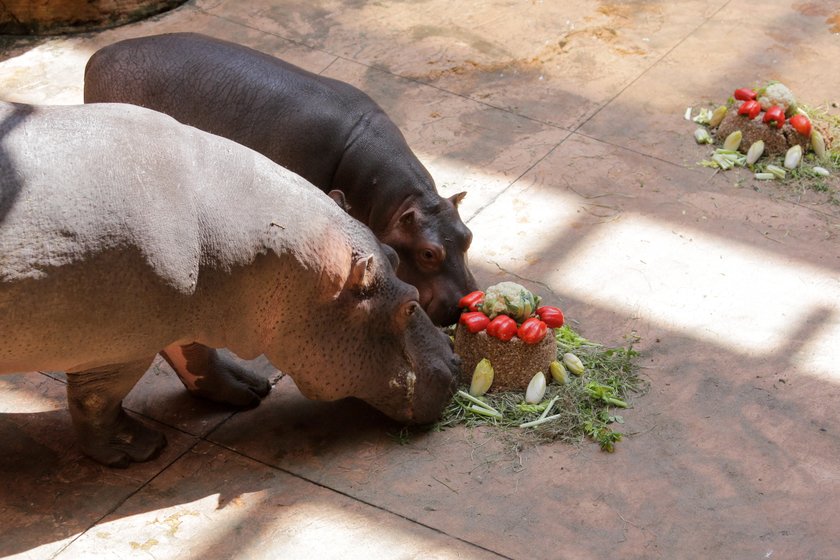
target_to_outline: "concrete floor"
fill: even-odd
[[[682,119],[686,106],[725,100],[733,88],[779,78],[812,104],[840,101],[840,0],[755,0],[599,1],[487,0],[483,1],[191,0],[179,9],[145,22],[99,33],[13,43],[0,52],[0,98],[37,103],[80,103],[84,63],[95,49],[122,38],[180,30],[197,31],[242,43],[362,88],[387,109],[446,195],[468,189],[462,212],[476,236],[470,262],[482,285],[517,276],[564,310],[586,337],[613,345],[636,333],[650,390],[624,414],[627,437],[611,455],[593,445],[545,445],[511,452],[492,431],[452,429],[399,440],[399,428],[357,403],[316,403],[303,400],[288,378],[281,378],[260,408],[238,413],[190,398],[164,365],[157,364],[125,401],[129,409],[160,425],[171,442],[160,459],[124,470],[104,469],[81,456],[74,442],[61,377],[35,373],[0,377],[0,554],[5,558],[479,559],[836,558],[840,552],[840,424],[836,411],[840,393],[840,208],[818,193],[797,193],[780,184],[757,184],[746,174],[717,174],[693,164],[709,154],[692,141],[693,126]],[[264,374],[280,377],[262,362]]]

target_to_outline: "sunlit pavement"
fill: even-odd
[[[303,399],[285,376],[258,409],[237,413],[190,398],[165,364],[157,363],[126,400],[126,407],[164,429],[170,444],[159,459],[121,471],[102,468],[80,455],[72,434],[61,375],[34,373],[0,377],[0,556],[19,558],[340,558],[344,559],[565,558],[834,558],[840,549],[840,426],[836,411],[840,396],[840,208],[818,193],[797,193],[779,184],[755,184],[747,174],[719,173],[694,165],[708,154],[693,143],[692,126],[681,117],[686,107],[724,100],[735,87],[779,79],[813,105],[840,100],[840,1],[683,0],[674,2],[544,1],[307,2],[286,0],[203,0],[140,23],[102,32],[15,42],[0,52],[0,98],[31,103],[80,104],[84,64],[93,51],[121,38],[188,29],[239,42],[364,89],[391,114],[446,196],[468,190],[461,213],[475,234],[470,263],[482,285],[516,278],[562,308],[586,337],[616,346],[635,336],[650,393],[632,399],[622,429],[629,436],[609,455],[590,443],[508,449],[492,431],[456,429],[398,438],[400,428],[356,402],[316,403]],[[262,361],[256,367],[275,380],[279,375]]]

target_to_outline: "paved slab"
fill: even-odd
[[[629,558],[832,558],[840,548],[834,504],[840,500],[840,426],[835,411],[840,392],[840,209],[823,195],[694,166],[708,154],[694,144],[684,107],[723,100],[735,86],[780,78],[812,104],[839,102],[840,78],[830,65],[840,58],[840,1],[684,0],[670,3],[609,1],[349,2],[194,0],[167,14],[106,32],[18,41],[0,49],[0,98],[39,103],[80,103],[84,63],[95,49],[123,38],[170,31],[195,30],[242,43],[363,88],[395,119],[446,195],[469,190],[462,212],[476,236],[470,262],[482,285],[515,277],[563,308],[584,336],[613,345],[635,335],[651,390],[624,413],[626,438],[611,456],[590,443],[516,448],[493,430],[406,431],[359,402],[315,403],[302,398],[292,382],[262,361],[254,365],[276,385],[258,409],[238,412],[189,398],[167,366],[159,360],[125,402],[130,411],[164,428],[171,443],[160,459],[121,472],[100,468],[78,454],[66,409],[61,376],[30,373],[0,378],[0,556],[17,558],[152,557],[161,558]]]
[[[495,554],[337,493],[207,443],[201,443],[180,460],[59,554],[57,558],[101,558],[104,550],[111,557],[132,557],[143,554],[159,558],[340,558],[385,560],[424,558],[437,560],[499,558]]]
[[[2,448],[0,455],[0,519],[0,557],[41,559],[53,556],[80,534],[92,527],[158,474],[198,441],[196,438],[145,418],[158,429],[163,429],[169,443],[162,455],[154,461],[126,470],[115,470],[104,467],[83,456],[77,446],[65,400],[65,388],[63,383],[41,373],[0,376],[0,441]]]

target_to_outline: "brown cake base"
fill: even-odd
[[[533,376],[540,370],[549,377],[549,364],[556,359],[557,345],[551,328],[540,343],[532,345],[526,344],[520,339],[515,337],[509,341],[503,342],[487,335],[486,330],[475,334],[469,333],[464,326],[459,324],[455,332],[455,352],[460,355],[462,361],[461,370],[461,383],[469,386],[476,365],[483,358],[488,358],[494,369],[494,380],[489,391],[514,391],[525,390]]]
[[[720,124],[715,134],[716,141],[722,143],[728,135],[736,130],[742,130],[742,140],[740,146],[740,151],[746,153],[751,145],[758,140],[765,141],[765,155],[784,155],[789,148],[796,144],[801,145],[804,153],[810,148],[810,137],[801,136],[787,121],[781,129],[764,123],[760,117],[752,120],[737,114],[737,107],[732,107]]]

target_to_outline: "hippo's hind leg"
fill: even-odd
[[[185,345],[170,345],[160,353],[174,369],[189,392],[197,396],[223,403],[245,408],[255,407],[269,392],[271,387],[268,380],[244,368],[222,355],[215,349],[196,343]]]
[[[83,371],[67,373],[67,390],[69,410],[83,452],[94,460],[111,467],[126,467],[132,462],[142,462],[155,458],[166,444],[165,435],[146,426],[126,413],[122,407],[122,400],[145,372],[152,363],[151,359],[125,364],[117,364]]]

